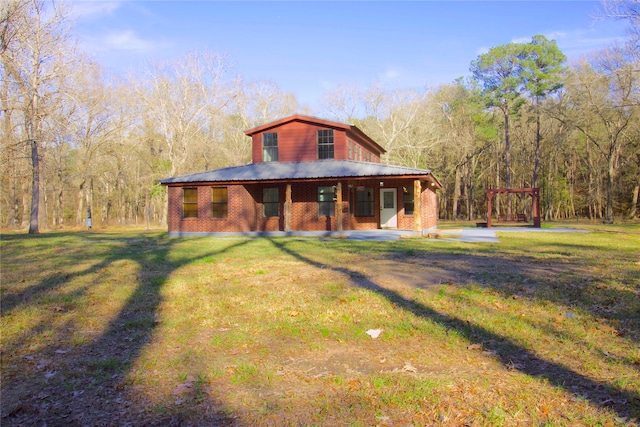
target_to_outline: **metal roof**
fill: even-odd
[[[263,181],[294,180],[337,178],[397,177],[418,176],[424,177],[431,174],[431,170],[387,165],[378,163],[347,160],[320,160],[316,161],[294,162],[265,162],[218,169],[186,175],[167,178],[158,181],[164,185],[180,183],[217,182],[240,182]],[[435,178],[431,176],[436,185],[440,186]]]

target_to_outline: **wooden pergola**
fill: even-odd
[[[524,193],[532,197],[532,205],[533,203],[532,211],[533,227],[537,228],[541,228],[540,207],[540,190],[537,188],[508,188],[490,189],[486,191],[487,213],[487,227],[491,227],[492,213],[492,199],[497,194]]]

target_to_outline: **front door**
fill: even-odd
[[[380,204],[381,208],[380,217],[380,228],[397,228],[398,224],[397,223],[397,190],[393,188],[380,189]]]

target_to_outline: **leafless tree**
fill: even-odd
[[[41,170],[42,152],[46,141],[44,124],[53,105],[60,101],[59,82],[70,62],[75,60],[75,49],[69,39],[69,23],[62,4],[37,0],[17,0],[3,3],[0,10],[1,15],[0,32],[1,37],[0,46],[3,80],[8,81],[9,91],[16,96],[13,106],[21,114],[19,128],[13,133],[14,144],[26,144],[30,145],[32,177],[29,233],[38,233],[41,228],[46,226],[46,212],[44,204],[44,188]]]

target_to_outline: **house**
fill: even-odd
[[[226,232],[297,231],[318,231],[369,230],[382,228],[405,229],[420,233],[437,226],[437,203],[436,190],[442,187],[429,170],[380,164],[380,157],[386,150],[355,126],[302,115],[294,115],[244,131],[252,140],[252,163],[164,179],[159,182],[168,187],[168,228],[170,236],[213,235]]]

